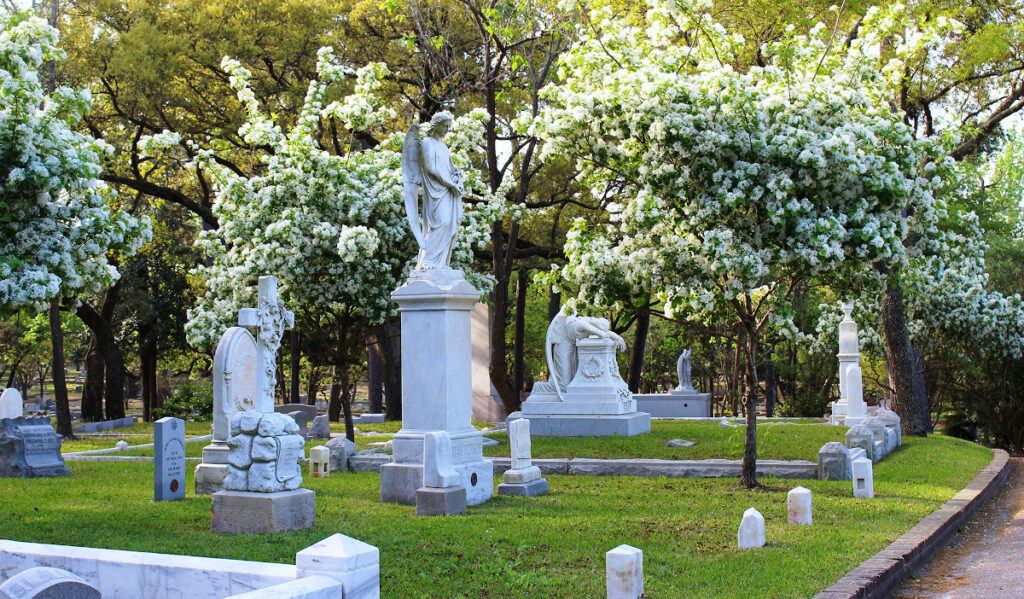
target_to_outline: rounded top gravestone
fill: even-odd
[[[17,418],[23,416],[23,399],[20,393],[17,389],[12,387],[4,390],[0,397],[0,419],[9,418]]]
[[[224,442],[228,439],[231,419],[239,412],[255,410],[258,391],[256,371],[258,367],[256,341],[250,332],[242,327],[231,327],[223,335],[216,350],[213,369],[214,421],[213,439]]]

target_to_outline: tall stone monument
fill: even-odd
[[[403,427],[393,438],[393,462],[381,466],[381,502],[416,505],[416,490],[424,486],[424,439],[429,432],[446,432],[450,440],[452,467],[459,477],[458,485],[465,487],[467,504],[480,504],[493,496],[493,468],[482,456],[482,435],[472,426],[471,329],[470,311],[481,293],[467,282],[462,272],[448,267],[462,213],[462,175],[454,165],[442,140],[451,122],[451,114],[440,113],[431,120],[429,136],[421,141],[417,124],[410,128],[403,151],[403,171],[407,216],[420,249],[416,267],[407,280],[391,297],[401,311],[402,391]]]
[[[616,351],[626,349],[622,338],[612,332],[606,319],[559,314],[550,324],[546,339],[546,352],[550,381],[536,383],[530,396],[522,405],[522,410],[509,415],[507,423],[519,418],[529,419],[532,436],[631,436],[651,431],[651,414],[637,411],[635,399],[619,372]]]
[[[854,307],[852,303],[842,303],[841,307],[845,315],[839,326],[839,351],[837,355],[839,362],[840,399],[832,405],[832,423],[853,426],[860,424],[866,415],[866,405],[863,399],[863,386],[859,360],[860,356],[857,325],[851,316]]]
[[[229,328],[221,338],[214,357],[213,376],[214,409],[213,440],[203,450],[203,463],[197,466],[195,472],[195,494],[211,494],[224,488],[224,479],[227,474],[229,426],[232,419],[238,412],[251,411],[261,413],[274,412],[276,356],[284,330],[293,327],[294,316],[277,297],[277,279],[271,276],[260,276],[259,281],[258,308],[243,308],[239,313],[239,324],[243,326]],[[244,326],[256,327],[258,338],[254,337]]]

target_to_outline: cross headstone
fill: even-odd
[[[165,417],[154,422],[154,501],[163,501],[180,499],[185,496],[185,422],[181,418]]]
[[[239,311],[238,326],[253,327],[257,329],[257,369],[256,373],[257,383],[256,412],[274,412],[274,395],[276,383],[276,355],[279,348],[284,330],[294,327],[294,314],[285,308],[283,302],[277,299],[277,278],[272,276],[260,276],[258,286],[257,308],[244,308]]]

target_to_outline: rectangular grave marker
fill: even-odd
[[[154,423],[154,501],[163,501],[180,499],[185,496],[185,424],[183,419],[169,417],[164,417]]]

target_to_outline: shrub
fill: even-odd
[[[171,417],[181,418],[187,421],[203,421],[212,418],[213,402],[212,385],[204,383],[186,383],[177,386],[162,407],[154,408],[153,412],[154,418]]]

